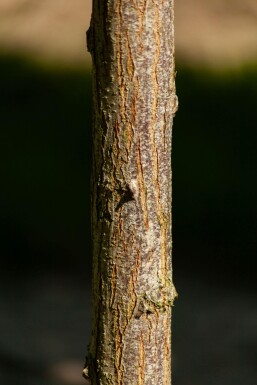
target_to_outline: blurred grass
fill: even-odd
[[[0,96],[1,112],[1,172],[0,211],[1,254],[7,265],[14,269],[23,267],[42,268],[50,265],[57,268],[61,265],[71,268],[79,266],[85,269],[90,257],[90,206],[89,184],[91,164],[91,85],[90,74],[87,68],[79,70],[48,68],[36,65],[21,57],[1,56],[0,60],[1,82]],[[174,260],[175,267],[189,269],[201,266],[212,273],[219,263],[220,269],[239,270],[256,266],[257,207],[256,202],[257,191],[256,172],[257,165],[256,150],[257,137],[256,128],[257,72],[254,66],[232,73],[217,73],[197,68],[193,69],[177,64],[177,90],[180,106],[174,122],[173,157],[173,208]]]

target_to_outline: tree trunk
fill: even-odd
[[[93,265],[93,330],[84,375],[94,385],[169,385],[171,381],[171,309],[176,293],[172,280],[171,251],[171,132],[173,116],[177,108],[177,98],[175,94],[173,0],[94,0],[91,25],[87,34],[89,50],[93,60],[93,87],[94,103],[92,205]]]

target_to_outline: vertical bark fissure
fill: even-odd
[[[93,329],[84,376],[89,377],[93,385],[170,385],[171,359],[171,309],[176,293],[172,281],[171,252],[171,126],[176,107],[174,61],[173,0],[132,0],[94,0],[91,25],[87,35],[89,48],[93,61],[93,82],[94,104],[92,198],[93,272]]]

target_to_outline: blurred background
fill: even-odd
[[[91,273],[89,183],[91,164],[91,61],[86,49],[85,32],[89,25],[91,6],[89,0],[0,0],[0,252],[1,258],[0,281],[0,385],[78,385],[84,383],[81,374],[90,333],[91,311],[90,277]],[[179,296],[174,308],[173,327],[173,383],[177,385],[253,385],[257,378],[257,309],[256,305],[257,231],[257,158],[256,154],[257,134],[257,4],[255,0],[182,0],[175,3],[176,60],[179,107],[174,123],[173,150],[173,250],[174,280]]]

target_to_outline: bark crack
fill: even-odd
[[[138,176],[137,174],[138,180],[139,190],[142,208],[143,214],[143,216],[145,227],[147,230],[149,226],[148,221],[148,217],[147,198],[147,193],[144,181],[143,171],[143,167],[141,159],[141,155],[140,140],[138,145],[137,164],[137,170]]]

